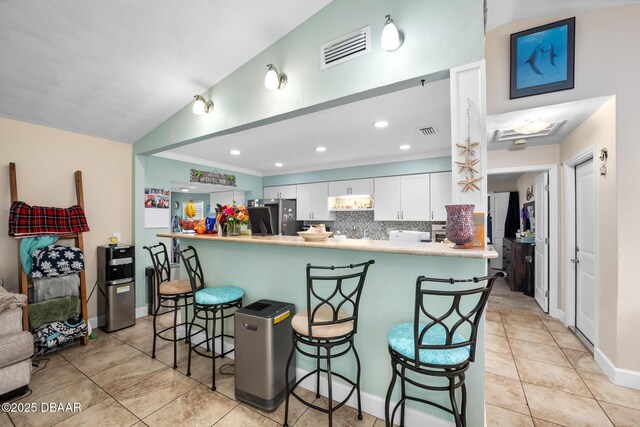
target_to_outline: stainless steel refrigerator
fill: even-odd
[[[280,199],[257,199],[255,200],[249,200],[247,206],[250,207],[268,207],[270,211],[274,235],[291,235],[295,236],[302,226],[302,222],[296,220],[296,200]]]

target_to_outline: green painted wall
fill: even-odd
[[[212,168],[153,156],[135,156],[134,160],[142,165],[137,167],[136,176],[144,170],[144,187],[171,189],[171,181],[190,182],[190,169],[207,170],[212,170]],[[156,233],[169,232],[170,228],[144,228],[144,220],[136,222],[136,280],[138,284],[136,292],[136,307],[146,306],[148,298],[144,274],[144,269],[151,264],[148,253],[144,251],[143,246],[157,243],[162,240],[170,248],[169,239],[160,239],[156,237]],[[251,198],[260,198],[262,194],[262,177],[216,169],[222,173],[236,175],[237,188],[248,191],[247,196]],[[134,203],[143,206],[143,189],[141,194],[134,193]],[[205,204],[209,204],[209,198],[206,194]],[[142,208],[139,213],[143,215]]]
[[[413,320],[416,276],[420,276],[467,278],[486,275],[486,260],[396,254],[284,246],[270,246],[222,241],[202,241],[194,239],[184,239],[185,244],[193,245],[199,254],[206,282],[211,285],[226,284],[239,286],[245,290],[244,305],[263,298],[294,303],[298,312],[306,307],[306,264],[321,265],[346,265],[374,259],[376,263],[370,268],[361,298],[357,333],[355,341],[362,366],[361,390],[384,399],[391,376],[390,362],[386,339],[387,332],[396,324]],[[467,421],[469,427],[479,427],[484,425],[484,392],[483,388],[484,350],[484,340],[480,339],[477,351],[477,356],[466,376],[468,403]],[[355,359],[350,353],[332,362],[332,369],[352,379],[355,374]],[[429,400],[448,406],[448,394],[443,392],[424,392],[420,394]],[[451,304],[449,300],[430,304],[428,308],[433,314],[442,315]],[[315,368],[310,358],[297,356],[297,366],[309,371]],[[430,413],[437,417],[451,419],[441,411],[424,405],[418,405],[419,410]],[[484,337],[484,321],[478,336]]]
[[[316,182],[388,176],[447,171],[451,170],[451,156],[430,158],[406,161],[369,165],[358,166],[289,174],[278,175],[263,177],[263,186],[269,186]]]

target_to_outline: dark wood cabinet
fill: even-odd
[[[506,279],[509,286],[510,290],[523,292],[528,295],[532,296],[534,291],[534,270],[533,265],[535,244],[522,242],[518,239],[512,238],[503,238],[503,268],[508,275]]]

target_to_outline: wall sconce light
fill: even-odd
[[[272,90],[281,89],[285,87],[287,82],[287,76],[283,73],[279,73],[276,67],[272,64],[267,64],[267,71],[264,82],[266,89]]]
[[[197,115],[201,115],[209,113],[213,110],[214,106],[212,101],[207,102],[201,95],[195,95],[192,109],[193,113]]]
[[[394,51],[398,49],[403,43],[403,39],[402,35],[398,30],[393,20],[390,15],[386,15],[386,19],[381,38],[381,46],[383,50],[390,51]]]

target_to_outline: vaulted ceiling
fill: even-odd
[[[295,0],[247,0],[235,1],[213,0],[112,0],[108,1],[58,0],[39,1],[3,0],[0,5],[0,116],[132,144],[191,101],[192,97],[209,88],[328,4],[330,0],[299,1]]]

